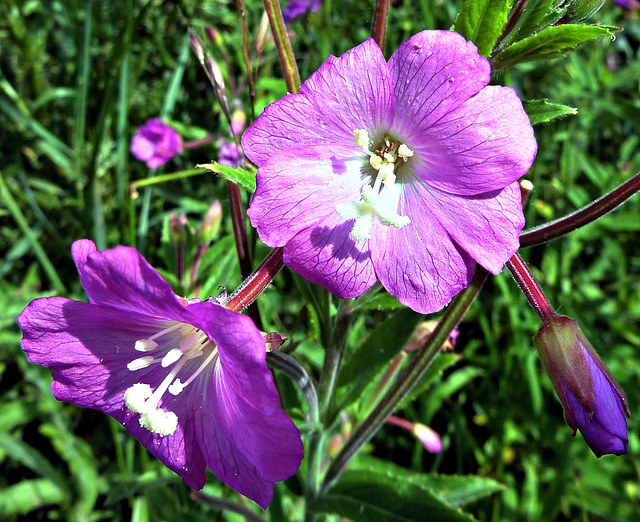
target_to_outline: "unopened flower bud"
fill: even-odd
[[[553,315],[544,321],[534,339],[538,351],[545,369],[563,406],[566,421],[573,430],[573,436],[578,428],[597,458],[606,454],[622,455],[628,453],[628,441],[627,422],[625,416],[629,416],[627,400],[623,391],[598,356],[577,323],[569,317]]]
[[[166,124],[159,117],[148,120],[146,124],[138,128],[136,133],[133,137],[131,144],[131,153],[138,159],[146,162],[149,168],[156,168],[167,162],[172,158],[182,152],[183,148],[183,144],[181,136],[173,128]]]
[[[172,237],[174,241],[177,245],[184,245],[186,241],[188,220],[186,214],[177,214],[173,212],[170,212],[169,219],[169,229]]]
[[[438,433],[429,427],[419,423],[415,423],[412,430],[413,434],[419,439],[427,451],[431,453],[439,453],[442,449],[442,441]]]
[[[219,232],[222,218],[222,207],[220,201],[216,200],[209,208],[202,222],[199,233],[198,238],[200,245],[209,245],[212,240],[216,238]]]

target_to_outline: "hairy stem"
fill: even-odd
[[[555,313],[545,295],[524,261],[516,252],[508,262],[507,260],[507,266],[518,285],[529,301],[536,312],[543,321],[547,318]]]
[[[267,14],[282,67],[288,91],[291,93],[297,93],[301,84],[298,70],[286,29],[279,4],[277,0],[264,0],[265,9]]]
[[[386,37],[387,22],[389,9],[390,0],[376,0],[376,4],[372,29],[372,37],[376,42],[384,54],[384,49]]]

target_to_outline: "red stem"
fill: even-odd
[[[507,260],[507,266],[518,285],[529,301],[538,315],[543,321],[547,318],[555,314],[541,288],[533,276],[526,264],[516,252],[508,262]]]
[[[384,54],[384,49],[386,37],[387,20],[389,9],[390,0],[376,0],[376,4],[374,17],[372,31],[372,36]]]
[[[386,420],[389,423],[407,429],[407,430],[412,432],[413,430],[414,424],[404,419],[390,415]]]
[[[283,260],[283,248],[277,248],[271,252],[255,272],[248,276],[243,283],[229,298],[226,304],[227,309],[239,312],[251,304],[260,294],[273,279],[284,265]]]

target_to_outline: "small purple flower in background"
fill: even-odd
[[[423,314],[440,310],[454,295],[470,283],[476,262],[496,274],[519,247],[518,235],[524,224],[518,180],[533,163],[537,147],[530,122],[513,88],[489,85],[490,65],[471,42],[451,31],[423,31],[402,44],[387,63],[372,38],[338,58],[332,56],[304,83],[298,94],[290,94],[270,105],[241,138],[245,155],[258,166],[257,188],[248,213],[263,242],[272,247],[284,247],[284,262],[306,279],[322,285],[343,299],[359,296],[379,279],[388,291],[406,305]]]
[[[304,454],[299,431],[279,405],[279,397],[265,362],[265,343],[259,331],[248,317],[231,311],[211,301],[184,300],[176,296],[169,285],[134,248],[120,247],[99,252],[90,240],[74,242],[72,253],[90,304],[57,297],[37,299],[28,305],[17,320],[23,331],[22,346],[30,362],[53,367],[52,393],[59,400],[103,411],[117,420],[155,456],[194,489],[204,487],[206,467],[237,491],[266,508],[272,499],[274,482],[284,480],[296,472]]]
[[[285,7],[282,13],[285,24],[290,24],[298,18],[308,11],[317,12],[320,8],[322,4],[322,0],[290,0]]]
[[[403,428],[411,432],[422,444],[427,451],[431,453],[439,453],[442,449],[442,442],[440,437],[437,432],[431,428],[423,424],[411,422],[395,416],[388,416],[387,422]]]
[[[243,165],[244,161],[244,156],[240,152],[236,143],[228,142],[221,137],[218,152],[218,163],[222,165],[229,166],[235,168]]]
[[[147,121],[145,125],[138,127],[137,131],[132,140],[131,147],[131,153],[138,159],[146,162],[149,168],[156,168],[164,164],[183,151],[183,144],[181,136],[171,127],[167,125],[159,118],[155,118]]]
[[[629,416],[627,400],[623,391],[602,362],[577,323],[569,317],[554,315],[544,321],[534,339],[537,349],[544,367],[563,406],[566,421],[573,430],[573,436],[579,429],[588,445],[597,457],[607,454],[622,455],[628,453],[628,436],[626,416]]]
[[[640,10],[640,1],[636,0],[615,0],[614,3],[620,7],[621,7],[626,10]]]

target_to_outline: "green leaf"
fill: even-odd
[[[363,454],[354,460],[350,466],[350,470],[368,470],[386,474],[400,480],[406,480],[416,484],[419,484],[428,489],[452,507],[460,507],[477,500],[505,490],[504,485],[490,478],[471,475],[444,475],[432,473],[428,474],[418,473],[388,461],[377,458],[370,455]]]
[[[219,163],[213,163],[211,164],[207,164],[197,165],[198,168],[205,168],[221,176],[230,181],[239,185],[253,193],[256,188],[256,170],[249,170],[239,167],[235,168],[218,164]]]
[[[523,39],[536,33],[560,20],[566,11],[566,7],[558,6],[553,5],[558,4],[557,0],[528,0],[525,8],[521,10],[519,16],[516,12],[517,6],[509,17],[516,17],[517,21],[501,44],[501,48],[506,48],[512,43]],[[519,1],[518,4],[523,4]]]
[[[31,480],[24,480],[0,491],[0,519],[12,515],[23,515],[28,513],[43,506],[63,503],[66,499],[65,492],[62,488],[51,481],[46,479],[35,479]]]
[[[511,6],[511,0],[466,0],[452,28],[467,39],[472,41],[478,48],[478,53],[488,59],[507,21],[507,15]]]
[[[470,521],[475,520],[472,516],[450,506],[440,498],[427,486],[406,476],[371,469],[367,470],[347,470],[329,491],[311,504],[310,509],[316,513],[334,513],[340,516],[349,518],[355,522],[369,522],[373,520],[377,522],[404,522],[424,520],[427,513],[429,522],[446,521]]]
[[[410,338],[415,328],[423,316],[405,308],[394,313],[376,327],[370,334],[356,349],[343,365],[340,372],[338,386],[343,387],[345,391],[338,410],[344,409],[348,405],[361,397],[361,393],[372,381],[375,376],[393,357],[399,353]]]
[[[613,26],[601,26],[581,24],[569,24],[549,27],[532,36],[526,38],[513,44],[497,55],[494,59],[494,70],[511,66],[518,63],[552,59],[563,55],[583,43],[606,35],[613,36],[613,31],[620,29]]]
[[[548,102],[547,99],[538,99],[536,100],[529,100],[523,101],[523,106],[529,117],[532,125],[551,122],[551,121],[570,115],[576,115],[578,112],[577,108],[573,108],[565,105],[552,103]]]

